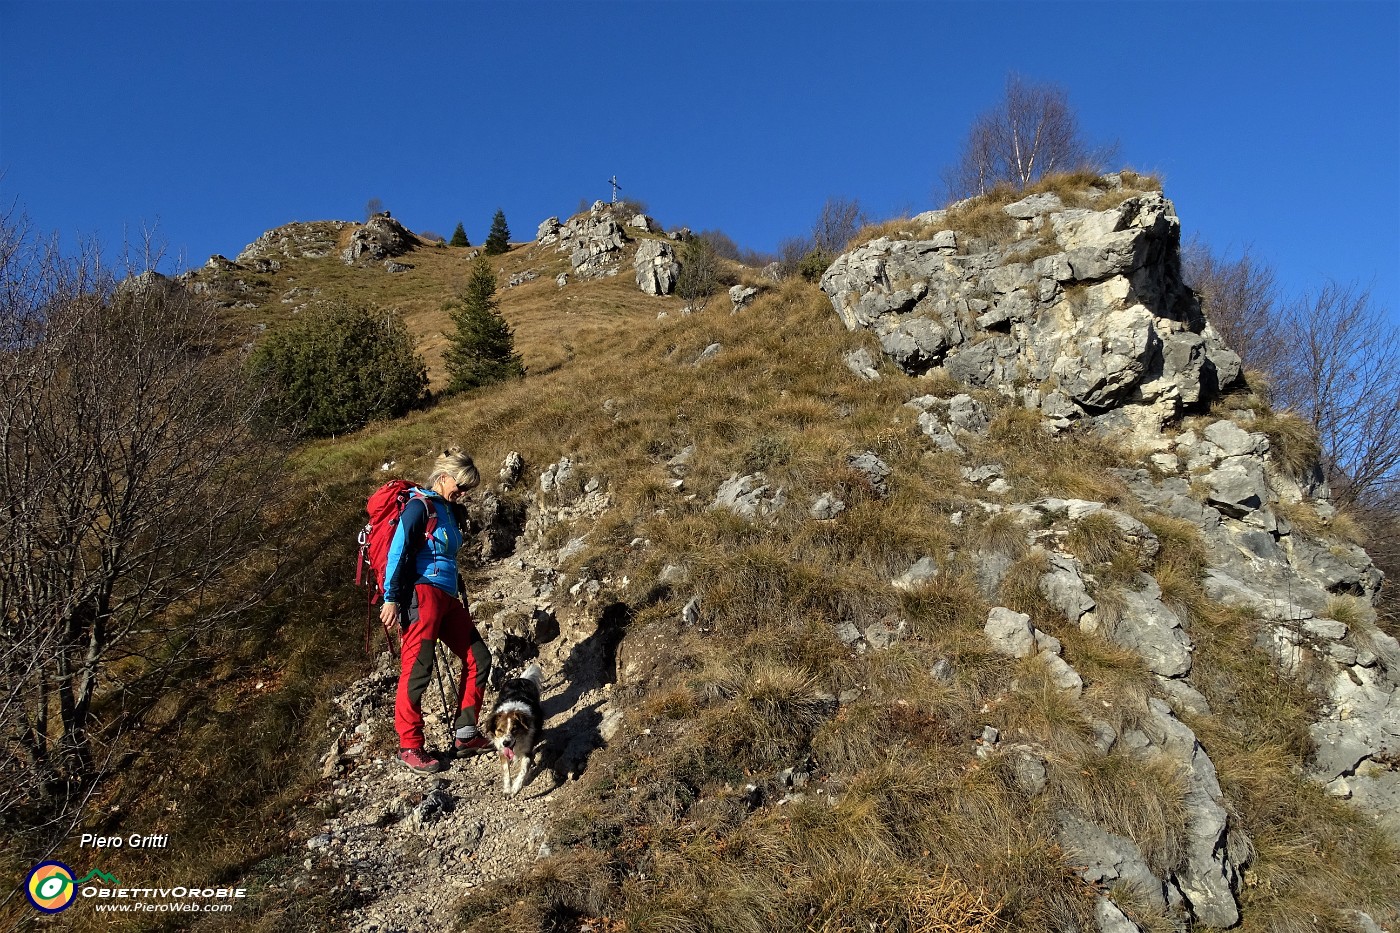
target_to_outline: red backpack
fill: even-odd
[[[379,487],[369,498],[367,506],[369,521],[360,532],[358,542],[360,546],[355,582],[369,586],[368,599],[371,606],[377,603],[384,590],[384,577],[389,550],[402,513],[408,502],[415,498],[423,498],[425,489],[402,479],[395,479]],[[437,509],[427,505],[427,525],[425,539],[432,537],[437,523]]]

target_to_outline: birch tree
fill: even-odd
[[[1051,173],[1084,169],[1101,171],[1113,152],[1112,147],[1094,152],[1081,135],[1076,114],[1069,104],[1067,91],[1060,85],[1032,83],[1013,73],[1008,76],[1003,99],[992,109],[976,116],[955,165],[944,174],[944,182],[951,196],[959,198],[984,194],[1003,183],[1020,189]]]

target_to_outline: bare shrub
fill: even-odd
[[[1372,304],[1369,290],[1330,282],[1315,294],[1304,296],[1281,309],[1280,326],[1287,350],[1283,365],[1272,373],[1274,401],[1310,421],[1316,429],[1336,501],[1343,506],[1393,495],[1400,477],[1400,332],[1382,309]]]
[[[23,226],[7,217],[0,221],[0,518],[0,741],[8,751],[0,764],[0,814],[30,828],[74,816],[122,725],[121,684],[133,676],[201,656],[262,591],[248,558],[264,531],[262,508],[279,500],[272,474],[283,458],[251,429],[258,401],[246,390],[237,353],[220,352],[227,343],[210,304],[153,272],[117,284],[93,249],[74,259],[29,238]],[[229,586],[235,570],[242,586]]]
[[[1238,259],[1231,261],[1216,255],[1200,240],[1194,238],[1183,247],[1181,255],[1182,279],[1198,293],[1206,317],[1232,350],[1240,356],[1246,368],[1273,374],[1281,368],[1286,349],[1276,321],[1277,290],[1274,271],[1268,263],[1255,257],[1246,249]]]
[[[815,248],[833,256],[842,252],[860,229],[869,223],[869,219],[862,209],[858,200],[838,197],[827,198],[812,228],[812,243]]]
[[[707,242],[718,257],[729,260],[738,261],[740,257],[740,250],[734,240],[721,230],[717,229],[707,229],[695,234],[696,238]]]
[[[709,240],[697,236],[684,242],[680,250],[680,271],[677,278],[676,293],[695,311],[703,310],[711,297],[720,289],[723,272],[720,258]]]

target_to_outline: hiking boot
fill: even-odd
[[[427,753],[422,748],[401,748],[398,753],[398,760],[404,765],[412,770],[424,773],[435,773],[441,770],[443,766],[442,762],[432,755]]]
[[[492,749],[492,743],[482,736],[478,734],[469,739],[456,738],[454,742],[454,754],[459,757],[472,756]]]

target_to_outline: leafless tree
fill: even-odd
[[[1089,168],[1100,172],[1112,156],[1115,146],[1095,151],[1083,139],[1066,90],[1060,85],[1031,83],[1013,72],[1007,79],[1004,97],[994,108],[975,117],[956,164],[944,173],[944,183],[951,197],[958,198],[984,194],[1001,183],[1021,188],[1051,173]]]
[[[1273,267],[1246,251],[1238,259],[1228,260],[1215,254],[1200,240],[1194,238],[1182,247],[1182,279],[1200,295],[1204,314],[1230,348],[1239,355],[1247,368],[1264,374],[1270,380],[1282,369],[1287,349],[1278,319],[1278,294]]]
[[[364,210],[365,216],[366,223],[376,215],[384,211],[384,205],[382,200],[377,197],[373,197],[367,200]]]
[[[703,310],[712,296],[719,291],[724,283],[725,274],[723,264],[712,243],[707,239],[696,236],[684,242],[681,246],[679,260],[680,268],[676,285],[676,292],[694,312]]]
[[[779,242],[778,247],[780,268],[780,272],[783,277],[788,277],[797,275],[803,258],[814,250],[814,245],[810,236],[801,235],[785,238]]]
[[[255,553],[265,529],[263,511],[278,501],[280,453],[250,430],[257,400],[246,390],[238,357],[229,351],[212,306],[152,272],[116,282],[93,249],[68,259],[52,244],[36,243],[13,215],[0,218],[0,630],[0,811],[16,805],[51,814],[87,792],[102,756],[101,742],[118,730],[123,680],[206,649],[261,591],[258,568],[271,566]]]
[[[738,261],[740,257],[740,251],[733,239],[720,229],[706,229],[695,234],[696,238],[705,240],[719,257],[727,260]]]
[[[1279,323],[1285,354],[1273,377],[1272,395],[1276,404],[1294,410],[1312,422],[1318,433],[1337,501],[1343,505],[1391,498],[1400,486],[1400,331],[1381,308],[1372,304],[1369,290],[1331,282],[1316,293],[1291,302],[1281,310]]]
[[[812,228],[812,242],[815,248],[833,257],[841,253],[860,228],[868,222],[858,200],[838,197],[831,197],[825,202]]]

